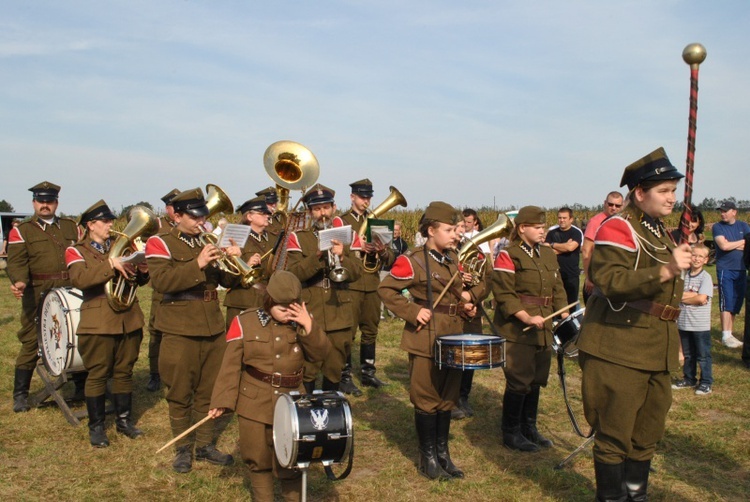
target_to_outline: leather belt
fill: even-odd
[[[431,309],[438,313],[446,314],[450,316],[457,316],[458,312],[459,303],[452,303],[450,304],[440,304]],[[430,307],[427,302],[419,299],[414,299],[414,303],[415,303],[429,309]]]
[[[208,302],[218,300],[218,292],[215,290],[204,290],[202,291],[184,291],[176,293],[164,293],[162,302],[175,301],[201,301]]]
[[[666,321],[676,321],[680,315],[681,309],[679,308],[668,305],[664,305],[659,303],[648,300],[638,300],[636,301],[627,302],[627,306],[640,311],[659,318],[660,319]]]
[[[525,295],[522,294],[518,296],[522,303],[540,306],[548,306],[552,304],[553,298],[550,296],[544,296],[544,297]]]
[[[286,375],[277,372],[273,373],[267,373],[250,366],[246,366],[245,369],[248,374],[254,378],[268,384],[276,388],[282,387],[287,388],[296,388],[300,386],[303,380],[303,369],[301,369],[295,373]]]
[[[44,274],[38,274],[32,273],[31,276],[32,280],[46,281],[47,280],[68,280],[70,277],[68,271],[63,271],[63,272]]]
[[[349,283],[339,283],[331,281],[328,277],[324,277],[324,278],[318,281],[307,281],[302,283],[302,287],[304,288],[319,287],[325,289],[335,289],[342,290],[349,289]]]

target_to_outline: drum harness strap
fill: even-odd
[[[429,268],[429,261],[427,246],[423,247],[424,255],[423,259],[417,255],[413,255],[415,262],[425,271],[428,278],[427,283],[427,305],[425,305],[430,311],[432,315],[431,320],[434,315],[435,311],[453,316],[457,314],[462,315],[463,309],[457,308],[464,303],[459,292],[451,287],[448,291],[458,298],[458,303],[453,303],[449,306],[439,305],[437,309],[433,307],[432,287],[432,279],[438,281],[444,288],[448,286],[447,282],[436,273],[432,274]],[[414,302],[420,304],[423,302]]]
[[[351,446],[346,468],[345,469],[340,476],[336,476],[329,465],[324,466],[324,470],[328,479],[331,481],[335,481],[345,479],[351,472],[353,466],[354,446],[354,439],[352,436],[352,446]]]
[[[567,387],[565,381],[565,376],[564,359],[565,353],[562,349],[557,351],[558,374],[568,415],[571,423],[576,433],[581,437],[585,439],[591,438],[595,433],[595,431],[593,427],[587,436],[581,430],[570,404],[567,393]]]

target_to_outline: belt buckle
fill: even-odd
[[[282,379],[282,374],[278,372],[275,372],[271,374],[271,381],[270,383],[272,387],[277,388],[281,387]],[[278,376],[278,382],[276,379]]]
[[[331,283],[330,278],[326,277],[322,279],[322,287],[325,289],[330,289],[331,287]]]
[[[209,290],[204,290],[203,295],[203,301],[206,302],[212,301],[211,294],[210,296],[211,291]]]
[[[451,316],[456,316],[458,307],[458,304],[456,303],[451,303],[448,308],[448,315]]]
[[[679,315],[681,309],[673,307],[670,305],[665,305],[659,317],[660,320],[669,321],[675,321]]]

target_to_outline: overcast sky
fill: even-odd
[[[0,196],[19,210],[31,209],[29,187],[44,179],[62,185],[60,211],[75,215],[102,197],[115,209],[144,200],[160,207],[159,197],[174,187],[186,189],[213,183],[225,189],[237,205],[272,183],[261,164],[265,147],[278,140],[291,139],[310,147],[321,164],[320,182],[336,190],[340,208],[349,207],[349,183],[367,177],[375,183],[374,205],[386,198],[389,184],[400,188],[413,208],[440,199],[461,207],[584,204],[599,204],[609,190],[617,189],[623,167],[662,145],[676,166],[684,171],[687,148],[690,72],[680,55],[687,44],[700,41],[708,50],[707,60],[701,65],[694,198],[699,203],[704,197],[750,199],[750,111],[749,100],[750,1],[475,1],[419,0],[254,2],[246,0],[4,1],[0,7]]]

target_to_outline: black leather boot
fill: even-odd
[[[126,394],[113,394],[113,400],[115,409],[116,417],[115,421],[116,425],[116,431],[132,439],[136,438],[143,435],[143,432],[139,429],[135,427],[132,421],[132,393]]]
[[[374,343],[372,344],[360,344],[360,355],[361,371],[360,380],[363,386],[378,388],[388,385],[376,377],[376,368],[375,363],[376,347]]]
[[[31,381],[33,374],[33,370],[21,369],[16,368],[14,378],[13,403],[13,411],[17,413],[29,411],[31,407],[28,403],[28,397]]]
[[[313,393],[315,389],[315,381],[307,381],[303,382],[303,385],[307,394],[313,394]]]
[[[196,447],[195,452],[195,458],[199,461],[205,461],[217,465],[228,466],[232,464],[234,460],[232,455],[224,453],[218,450],[214,444],[210,443],[201,447]]]
[[[340,390],[346,394],[352,395],[355,397],[359,397],[363,395],[362,390],[357,387],[352,378],[351,354],[349,354],[345,365],[342,371],[340,384],[339,386]]]
[[[437,414],[430,414],[415,408],[415,422],[419,443],[419,451],[420,455],[418,471],[421,475],[433,480],[446,480],[451,479],[451,475],[444,470],[438,461],[436,444],[437,440]]]
[[[552,448],[553,442],[540,434],[536,426],[538,411],[538,406],[540,394],[540,387],[532,387],[531,392],[525,396],[522,409],[521,418],[521,432],[526,439],[542,448]]]
[[[503,443],[507,448],[527,452],[535,452],[539,450],[539,446],[526,439],[521,432],[520,419],[524,402],[526,395],[515,393],[506,388],[503,400],[502,421]]]
[[[193,445],[189,444],[176,447],[176,454],[172,466],[174,471],[178,473],[187,473],[192,470],[193,452]]]
[[[155,392],[159,390],[161,386],[160,373],[151,373],[149,381],[146,387],[147,391],[151,392]]]
[[[325,391],[338,391],[339,389],[339,382],[335,383],[331,381],[325,377],[323,377],[322,386],[322,390]]]
[[[72,373],[71,378],[73,380],[75,388],[74,393],[71,399],[73,401],[80,402],[85,401],[85,383],[89,372],[83,371],[85,372],[80,372]]]
[[[628,496],[624,480],[625,466],[624,462],[616,464],[606,464],[595,460],[594,464],[595,468],[596,488],[596,502],[627,502]]]
[[[89,430],[90,442],[93,447],[101,448],[106,447],[110,444],[105,431],[105,395],[91,397],[86,397],[86,401],[89,423]]]
[[[639,502],[644,502],[648,500],[647,493],[648,483],[651,461],[637,461],[626,459],[624,469],[625,483],[628,497],[628,501]]]
[[[448,474],[455,478],[463,478],[464,474],[452,461],[450,455],[448,446],[451,416],[451,411],[437,411],[436,436],[436,451],[439,464]]]

